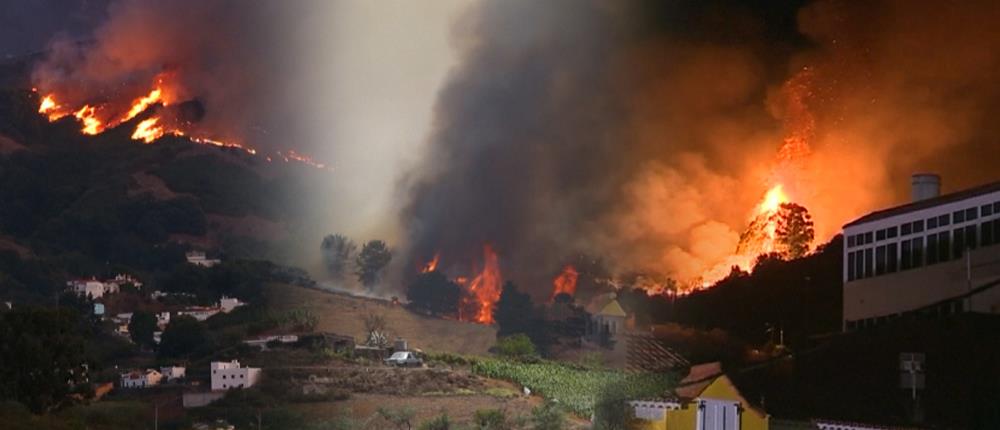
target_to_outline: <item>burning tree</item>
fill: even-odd
[[[782,247],[782,256],[787,259],[794,259],[802,257],[807,253],[814,238],[813,222],[811,216],[806,208],[794,203],[783,203],[775,215],[776,221],[776,227],[775,231],[778,244]]]
[[[357,248],[356,244],[344,235],[335,234],[326,236],[323,240],[321,246],[324,262],[329,273],[338,279],[342,279],[346,273]]]

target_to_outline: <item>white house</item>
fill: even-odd
[[[245,305],[245,303],[236,298],[231,298],[223,295],[219,302],[219,307],[223,313],[228,313],[238,307]]]
[[[186,374],[186,368],[179,366],[170,366],[166,367],[161,367],[160,372],[167,381],[173,381],[179,379],[185,378]]]
[[[117,274],[113,279],[107,280],[103,282],[107,285],[114,285],[114,288],[117,290],[124,285],[130,284],[136,288],[140,288],[144,285],[140,281],[130,275],[126,274]]]
[[[229,362],[212,362],[210,366],[211,372],[211,390],[215,391],[236,388],[245,388],[253,386],[258,382],[261,372],[261,368],[256,368],[242,367],[238,360],[233,360]]]
[[[208,259],[204,252],[198,251],[192,251],[185,254],[188,263],[203,267],[212,267],[222,262],[218,259]]]
[[[102,297],[106,294],[118,293],[118,284],[110,285],[95,279],[75,279],[67,282],[67,286],[77,295],[83,297],[89,297],[93,299],[97,299]]]
[[[121,374],[120,384],[122,388],[144,388],[158,385],[161,381],[163,377],[161,373],[154,369],[148,369],[144,371],[137,370]]]

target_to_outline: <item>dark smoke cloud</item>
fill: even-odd
[[[46,59],[35,68],[32,81],[40,88],[54,89],[69,102],[85,103],[118,98],[130,99],[146,93],[152,80],[161,72],[168,72],[175,82],[178,101],[197,100],[204,108],[205,114],[196,130],[217,139],[241,141],[256,147],[273,145],[278,140],[286,150],[296,110],[291,108],[285,89],[295,72],[282,36],[297,8],[276,2],[228,0],[152,1],[113,1],[107,8],[106,19],[89,34],[58,34],[47,47]]]
[[[440,251],[454,274],[466,271],[482,243],[494,243],[506,275],[542,296],[562,261],[579,252],[606,257],[620,270],[645,270],[688,280],[719,264],[726,265],[752,209],[775,178],[776,156],[784,138],[800,127],[803,107],[815,129],[807,133],[812,152],[795,162],[794,177],[786,184],[793,198],[810,209],[816,219],[819,239],[826,240],[854,216],[903,199],[908,174],[914,170],[937,170],[958,186],[995,179],[978,156],[997,153],[992,115],[997,101],[997,36],[988,29],[999,17],[994,4],[893,1],[866,2],[826,1],[809,4],[765,2],[743,6],[728,1],[624,3],[597,1],[483,2],[462,20],[454,37],[462,59],[439,98],[427,160],[407,178],[401,192],[409,199],[401,218],[409,230],[410,267]],[[793,90],[803,102],[799,109],[789,102]]]

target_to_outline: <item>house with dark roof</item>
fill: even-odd
[[[917,174],[912,179],[913,202],[873,212],[844,225],[843,230],[845,241],[843,260],[843,329],[848,330],[868,328],[934,304],[933,312],[947,314],[961,312],[1000,313],[1000,287],[968,295],[975,286],[987,284],[1000,279],[1000,181],[943,195],[939,195],[940,179],[937,175]]]

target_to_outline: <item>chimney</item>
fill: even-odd
[[[912,175],[911,188],[911,193],[912,201],[915,202],[936,197],[940,195],[941,179],[939,175],[931,173],[917,173]]]

